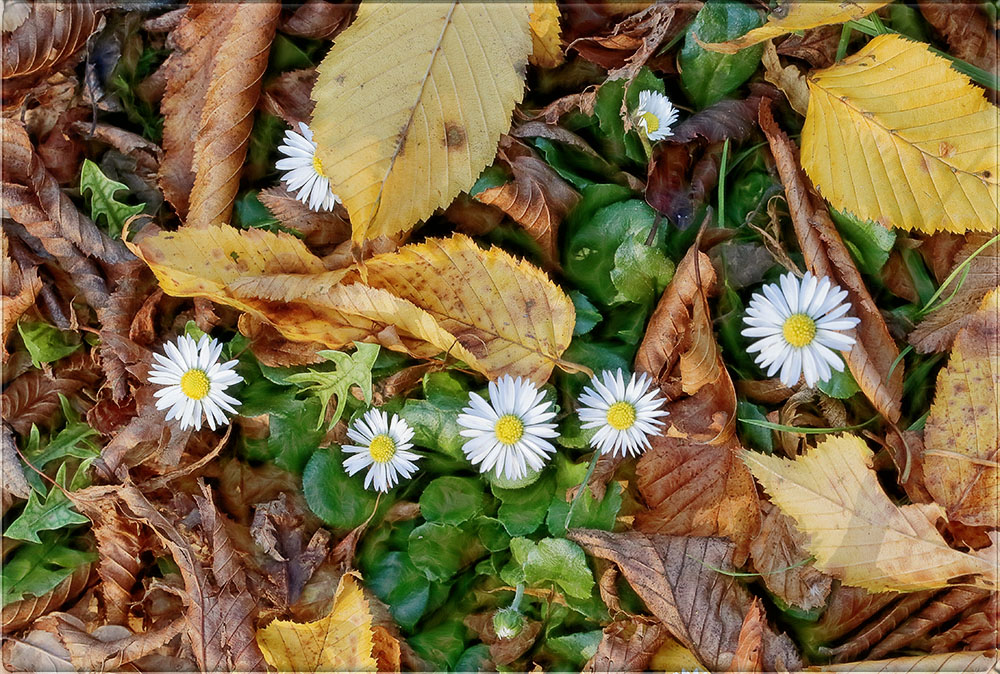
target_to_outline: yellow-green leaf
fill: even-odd
[[[802,136],[802,166],[824,197],[837,209],[849,211],[861,219],[912,230],[961,232],[994,229],[997,221],[1000,162],[1000,110],[985,99],[984,92],[951,67],[949,61],[930,52],[926,46],[895,35],[882,35],[872,40],[864,49],[832,67],[809,75],[810,100]]]
[[[765,25],[754,29],[737,39],[720,43],[701,43],[702,48],[723,53],[733,54],[742,49],[793,31],[799,31],[826,25],[837,24],[859,19],[888,4],[891,0],[844,2],[829,0],[824,1],[808,0],[794,0],[781,4],[770,14]]]
[[[271,667],[280,672],[363,671],[377,671],[378,665],[372,654],[373,644],[372,616],[357,577],[354,573],[347,573],[342,576],[335,595],[334,605],[329,614],[319,620],[309,623],[275,620],[257,632],[257,642],[265,659]]]
[[[525,69],[533,45],[529,26],[530,2],[459,2],[435,3],[414,2],[362,3],[355,21],[338,39],[318,70],[313,127],[323,168],[349,212],[355,242],[405,231],[472,186],[484,167],[494,158],[500,135],[509,129],[513,106],[522,98]]]
[[[997,589],[996,545],[970,554],[949,547],[935,527],[935,522],[944,515],[942,508],[934,504],[912,504],[897,508],[884,492],[872,467],[873,454],[858,436],[842,435],[830,438],[805,454],[791,460],[744,451],[741,457],[778,507],[795,520],[797,528],[809,538],[805,548],[816,558],[816,568],[841,580],[844,584],[861,587],[871,592],[894,591],[906,592],[947,587],[961,577],[961,583]]]

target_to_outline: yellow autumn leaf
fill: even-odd
[[[373,256],[366,261],[366,282],[356,268],[326,271],[320,259],[312,255],[298,239],[284,234],[215,226],[204,229],[185,228],[140,239],[129,248],[149,265],[167,294],[185,297],[202,297],[240,309],[275,327],[287,340],[319,343],[339,349],[356,341],[368,341],[424,359],[446,354],[492,379],[505,373],[544,382],[556,364],[573,369],[559,359],[570,343],[576,315],[571,300],[539,269],[496,248],[486,252],[464,235],[406,246],[397,252]]]
[[[1000,162],[1000,110],[987,101],[983,91],[951,67],[949,61],[930,52],[926,46],[895,35],[881,35],[852,56],[827,69],[814,72],[807,78],[810,91],[809,105],[802,133],[801,165],[824,197],[836,208],[885,225],[926,232],[945,231],[994,230],[997,220]]]
[[[367,283],[373,287],[383,289],[426,310],[476,358],[468,364],[491,378],[504,373],[529,378],[539,383],[545,381],[557,363],[569,367],[558,359],[569,345],[575,323],[575,310],[571,300],[542,271],[526,262],[517,260],[497,247],[485,251],[463,234],[444,239],[432,239],[420,244],[405,246],[397,252],[373,257],[366,262]]]
[[[871,592],[894,591],[906,592],[947,587],[958,577],[964,576],[963,583],[991,589],[997,589],[996,545],[970,554],[950,548],[935,527],[935,521],[945,514],[937,504],[912,504],[897,508],[884,492],[872,467],[873,454],[861,439],[852,434],[829,438],[804,455],[792,460],[745,451],[741,454],[744,461],[778,507],[795,521],[797,528],[808,537],[806,548],[815,558],[816,568],[841,580],[844,584],[861,587]]]
[[[560,14],[557,3],[553,0],[534,0],[533,9],[530,16],[530,25],[532,37],[532,52],[529,60],[534,65],[545,68],[553,68],[562,64],[565,59],[561,46],[561,30],[559,22]]]
[[[360,671],[375,671],[379,668],[372,655],[373,643],[372,616],[357,577],[354,573],[345,573],[341,578],[336,592],[333,606],[328,616],[309,623],[275,620],[256,632],[257,643],[267,663],[279,672]]]
[[[1000,441],[997,412],[1000,404],[1000,287],[984,298],[981,309],[971,317],[956,337],[947,367],[938,374],[935,398],[927,420],[924,441],[923,471],[925,484],[934,501],[944,507],[950,519],[974,526],[1000,527],[997,504],[1000,500],[1000,472],[998,468]]]
[[[323,169],[349,212],[355,242],[405,231],[472,186],[485,166],[494,158],[500,135],[508,130],[514,105],[522,98],[526,64],[532,49],[528,2],[364,2],[355,21],[339,37],[318,69],[319,75],[312,94],[316,103],[312,124]]]
[[[891,0],[840,2],[836,0],[817,1],[813,0],[794,0],[781,4],[768,16],[768,20],[763,26],[754,29],[739,38],[721,43],[700,43],[703,48],[716,52],[733,54],[742,49],[794,31],[800,31],[821,26],[843,23],[859,19],[888,4]]]

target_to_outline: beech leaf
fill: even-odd
[[[379,667],[372,655],[373,643],[372,615],[357,574],[347,573],[342,576],[337,588],[332,609],[325,617],[311,623],[298,623],[291,621],[275,620],[257,631],[257,641],[267,663],[278,671],[303,672],[334,671],[376,671]]]
[[[528,3],[462,3],[456,1],[445,3],[361,3],[356,20],[340,35],[318,70],[319,76],[312,95],[316,103],[312,124],[323,168],[350,214],[354,242],[402,233],[473,185],[483,168],[494,158],[500,135],[508,130],[514,104],[521,100],[526,64],[532,49]]]
[[[987,100],[982,90],[953,68],[948,60],[931,52],[927,46],[892,34],[878,36],[857,53],[830,68],[809,75],[810,104],[802,132],[802,166],[820,192],[837,210],[845,210],[863,220],[929,233],[941,230],[954,232],[987,231],[995,228],[1000,181],[1000,110]]]
[[[850,585],[861,587],[871,592],[893,591],[906,592],[947,587],[956,582],[995,589],[997,585],[996,546],[971,554],[950,548],[935,527],[935,521],[943,515],[942,507],[932,504],[913,504],[897,508],[884,492],[872,467],[873,455],[861,439],[853,435],[840,435],[828,439],[804,455],[792,460],[744,451],[743,458],[756,478],[783,512],[794,519],[798,528],[809,538],[805,548],[816,558],[816,567]]]

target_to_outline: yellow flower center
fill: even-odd
[[[314,152],[312,163],[314,170],[319,177],[327,178],[326,174],[324,173],[322,161],[318,155],[318,152]]]
[[[512,445],[519,441],[524,435],[524,425],[520,418],[512,414],[507,414],[499,418],[495,426],[495,434],[498,441],[506,445]]]
[[[633,405],[624,401],[619,401],[610,406],[607,413],[607,422],[613,429],[621,431],[630,428],[634,423],[636,419],[636,411]]]
[[[385,463],[391,460],[396,452],[396,444],[388,434],[381,434],[374,437],[371,442],[369,448],[370,454],[373,460],[378,463]]]
[[[203,370],[197,369],[190,369],[181,376],[180,385],[183,394],[192,399],[199,400],[207,396],[210,389],[210,381],[207,375]]]
[[[809,345],[813,340],[817,331],[817,327],[815,321],[808,315],[801,313],[797,313],[789,317],[785,322],[783,326],[783,335],[785,339],[791,346],[799,348]]]
[[[654,133],[658,130],[660,125],[657,116],[650,112],[643,112],[640,118],[645,122],[647,134]]]

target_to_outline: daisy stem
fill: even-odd
[[[518,583],[515,589],[515,594],[510,608],[515,611],[519,611],[519,608],[524,595],[525,587],[524,583]]]
[[[645,133],[644,133],[641,128],[638,131],[638,135],[645,152],[647,159],[647,163],[652,163],[653,152],[651,144]]]
[[[599,450],[595,450],[587,470],[586,474],[581,483],[579,488],[574,496],[567,513],[564,528],[567,529],[569,528],[572,516],[577,503],[587,488],[590,480],[594,472],[601,453]]]

